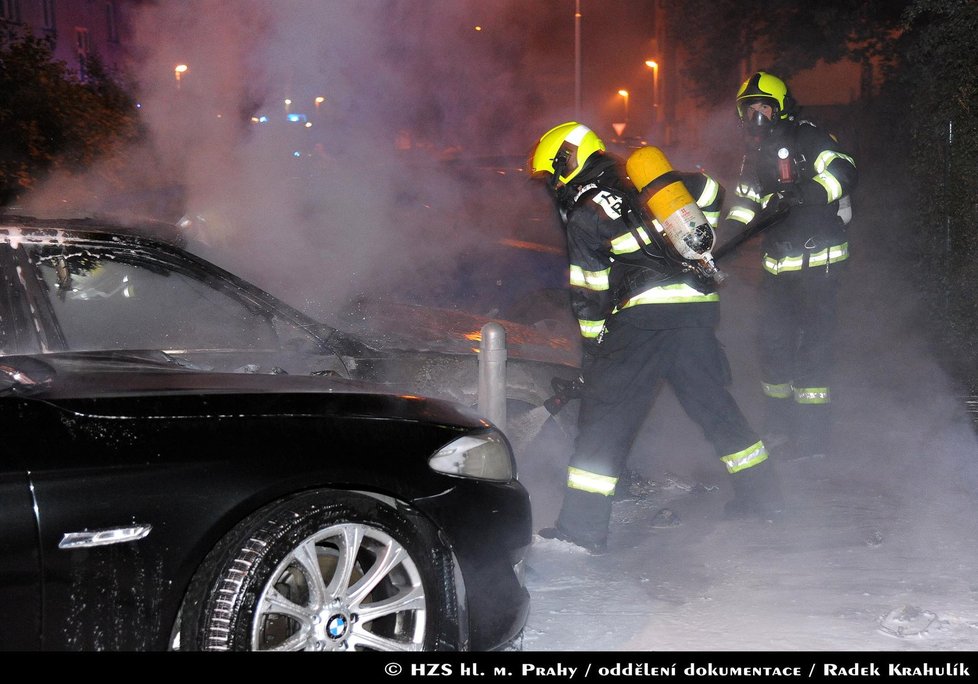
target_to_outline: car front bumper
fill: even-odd
[[[474,651],[490,651],[504,646],[515,638],[523,628],[529,615],[530,597],[524,583],[525,558],[532,540],[532,525],[529,495],[520,482],[490,483],[453,478],[457,486],[439,495],[412,502],[438,526],[457,560],[464,584],[459,593],[464,590],[465,609],[468,615],[469,648]]]

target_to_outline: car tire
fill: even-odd
[[[459,631],[459,613],[452,558],[428,520],[365,495],[336,491],[317,491],[296,496],[265,508],[239,524],[209,553],[191,582],[182,612],[180,650],[311,650],[315,651],[402,650],[459,650],[465,647]]]

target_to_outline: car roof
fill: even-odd
[[[0,228],[11,227],[35,229],[39,232],[50,231],[66,231],[92,234],[124,240],[128,238],[136,241],[147,239],[183,249],[187,246],[186,237],[178,226],[167,222],[144,218],[99,215],[85,216],[46,216],[30,215],[8,210],[0,210]]]

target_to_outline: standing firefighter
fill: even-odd
[[[661,224],[638,217],[639,202],[666,188],[687,190],[699,199],[691,207],[710,224],[696,227],[710,233],[719,216],[723,189],[705,174],[669,171],[652,181],[638,200],[634,187],[596,134],[584,125],[570,121],[544,133],[532,152],[531,174],[546,179],[554,195],[567,236],[573,309],[580,325],[584,348],[582,401],[575,450],[570,459],[564,501],[555,526],[540,531],[541,536],[569,541],[598,554],[606,549],[613,495],[631,446],[648,413],[659,381],[668,380],[688,415],[700,425],[733,478],[735,498],[728,506],[730,513],[772,516],[781,512],[782,501],[765,447],[725,388],[730,379],[726,359],[713,330],[718,318],[718,296],[713,279],[666,249]]]
[[[737,95],[737,110],[746,136],[747,148],[733,204],[723,226],[732,234],[776,212],[785,216],[766,232],[762,242],[763,260],[759,338],[762,386],[767,406],[765,433],[771,444],[786,444],[786,458],[801,458],[826,454],[830,435],[829,412],[832,340],[836,324],[835,308],[839,277],[849,253],[845,229],[851,215],[849,195],[858,181],[854,159],[843,151],[836,139],[807,120],[797,119],[796,105],[783,81],[767,72],[757,72],[741,85]]]

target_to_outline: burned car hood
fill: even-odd
[[[392,301],[374,300],[359,302],[341,318],[328,321],[329,325],[356,336],[375,348],[390,350],[433,352],[448,354],[464,354],[479,353],[482,327],[491,321],[500,324],[506,332],[507,353],[510,357],[529,361],[577,367],[580,357],[580,339],[559,326],[537,327],[473,314],[463,311],[415,305]]]
[[[407,394],[394,394],[384,386],[332,376],[305,376],[282,374],[220,373],[187,369],[160,352],[90,352],[0,357],[0,396],[24,396],[44,401],[68,410],[85,413],[98,406],[98,412],[133,417],[140,415],[177,415],[188,409],[198,412],[202,410],[201,399],[214,411],[234,411],[236,415],[273,415],[320,414],[377,415],[378,409],[399,419],[432,421],[469,428],[488,425],[474,410],[446,401]],[[165,402],[141,401],[140,398],[166,398]],[[180,401],[192,397],[199,401]]]

